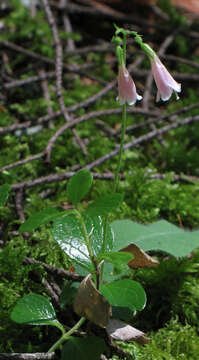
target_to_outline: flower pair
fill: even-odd
[[[164,101],[169,100],[174,90],[177,99],[179,98],[177,93],[181,92],[181,84],[177,83],[170,74],[166,68],[159,59],[157,55],[150,58],[154,79],[158,90],[157,92],[157,96],[156,100],[159,102],[160,98]],[[134,105],[137,100],[141,100],[143,98],[137,94],[136,89],[134,82],[124,64],[119,65],[118,86],[118,93],[119,91],[118,99],[120,102],[120,106],[126,103],[130,105]]]

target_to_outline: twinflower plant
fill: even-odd
[[[176,99],[180,99],[177,93],[181,93],[181,84],[177,83],[169,72],[163,64],[155,52],[148,44],[144,43],[141,36],[137,32],[123,29],[116,26],[116,36],[114,36],[112,40],[116,45],[116,52],[118,59],[119,64],[118,87],[120,104],[124,104],[124,102],[130,105],[134,105],[137,99],[141,101],[142,97],[136,93],[136,88],[133,80],[130,76],[126,67],[125,60],[126,62],[126,39],[127,35],[133,36],[135,40],[140,46],[143,51],[148,57],[150,61],[152,69],[153,76],[158,90],[156,99],[158,102],[161,98],[164,102],[165,101],[169,100],[174,90],[176,95]],[[123,44],[123,50],[119,44],[118,46],[119,41]],[[120,39],[118,35],[122,34],[124,39]]]
[[[134,105],[143,98],[137,93],[135,84],[127,69],[126,60],[126,54],[127,36],[133,36],[142,49],[150,59],[155,81],[158,88],[158,100],[160,96],[164,101],[169,99],[173,91],[180,93],[180,84],[176,83],[154,52],[142,39],[136,32],[123,29],[116,26],[114,41],[119,70],[118,79],[118,99],[122,108],[122,129],[118,161],[113,182],[110,188],[110,192],[95,200],[88,203],[82,202],[89,193],[93,183],[93,177],[91,172],[83,169],[76,173],[67,183],[66,199],[71,205],[71,210],[67,211],[57,207],[48,208],[34,215],[21,225],[19,229],[20,233],[33,231],[40,226],[52,222],[51,232],[54,239],[65,255],[72,260],[75,270],[84,279],[76,285],[68,281],[63,287],[61,298],[64,310],[69,306],[73,309],[73,313],[69,318],[67,323],[58,316],[59,320],[51,303],[47,297],[37,294],[27,294],[17,302],[11,314],[11,319],[20,324],[56,326],[61,332],[61,336],[50,346],[48,352],[61,351],[61,359],[98,360],[101,354],[110,354],[110,349],[114,353],[115,340],[130,341],[138,341],[143,344],[147,343],[149,340],[142,331],[135,328],[129,324],[136,312],[140,311],[146,306],[146,294],[141,284],[132,279],[131,269],[158,266],[158,261],[149,256],[136,241],[135,237],[138,226],[128,222],[110,224],[110,214],[123,203],[123,195],[119,190],[119,179],[125,135],[127,105]],[[163,252],[167,242],[163,241]],[[195,240],[189,246],[195,247]],[[158,237],[159,245],[161,242]]]

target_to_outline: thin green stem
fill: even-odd
[[[81,317],[81,318],[67,333],[63,334],[60,338],[48,351],[48,353],[53,352],[65,341],[77,330],[78,330],[85,321],[86,319],[85,317]]]
[[[117,168],[115,173],[113,189],[114,192],[117,192],[118,185],[119,179],[119,174],[121,167],[122,154],[123,150],[125,137],[126,123],[126,104],[123,104],[122,107],[122,124],[121,139],[119,153],[118,163]]]
[[[62,334],[64,335],[66,332],[62,324],[57,320],[53,323],[52,322],[53,325],[57,327],[57,328],[61,330]]]
[[[123,60],[126,67],[126,49],[127,39],[127,35],[125,32],[123,35]]]
[[[113,188],[113,192],[116,192],[118,187],[119,179],[119,174],[121,167],[122,154],[123,150],[125,137],[126,123],[126,104],[123,104],[122,107],[122,129],[120,146],[118,162],[117,167],[115,174]],[[102,244],[102,252],[104,252],[106,247],[106,242],[108,223],[108,214],[105,218],[104,223],[103,243]],[[125,65],[126,67],[126,52],[127,36],[126,32],[123,32],[123,62]],[[103,276],[103,265],[101,268],[101,280]]]

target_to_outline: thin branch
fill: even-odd
[[[49,360],[54,359],[56,355],[55,352],[50,352],[52,353],[0,353],[0,360],[20,360]]]
[[[26,56],[51,65],[55,66],[56,65],[56,61],[52,59],[46,57],[32,51],[26,49],[9,41],[1,39],[0,40],[0,45],[9,49],[20,53]],[[78,64],[72,65],[63,64],[63,68],[68,72],[81,73],[85,70],[95,67],[95,65],[94,63],[90,63],[88,64],[84,64],[80,66],[76,65]],[[89,77],[89,74],[86,75]]]
[[[133,22],[135,31],[139,30],[136,26],[135,24],[141,25],[142,27],[151,28],[155,28],[166,31],[168,28],[164,26],[160,25],[156,23],[150,23],[130,14],[131,15],[127,15],[125,14],[120,12],[108,13],[98,8],[98,9],[88,6],[83,6],[73,3],[75,2],[68,1],[66,7],[65,7],[68,12],[72,14],[76,13],[79,14],[85,14],[86,16],[90,15],[95,16],[99,19],[99,15],[105,17],[110,18],[116,20],[121,20],[127,22]],[[62,9],[55,1],[50,1],[50,4],[54,7],[63,11],[63,7]]]
[[[26,79],[16,80],[6,83],[4,83],[0,85],[0,89],[2,88],[6,90],[8,90],[16,87],[28,85],[34,82],[37,82],[42,81],[48,79],[55,78],[56,76],[55,72],[44,72],[37,76],[33,76]]]
[[[41,87],[43,91],[44,97],[44,98],[48,103],[47,107],[48,115],[52,116],[51,115],[53,114],[53,110],[51,104],[50,106],[51,97],[50,99],[50,94],[48,88],[48,83],[46,79],[43,79],[41,82]],[[45,77],[45,73],[44,69],[39,69],[39,75]],[[52,118],[49,122],[48,127],[51,128],[53,127],[53,123]]]
[[[146,134],[141,136],[137,139],[136,139],[131,142],[124,145],[124,151],[131,148],[136,146],[153,138],[163,134],[173,129],[175,129],[181,126],[186,125],[192,122],[199,121],[199,116],[195,116],[193,117],[189,117],[175,123],[166,126],[159,129],[154,130]],[[90,170],[110,159],[119,153],[119,148],[116,148],[116,149],[109,153],[101,157],[89,164],[84,167],[84,169]]]
[[[57,293],[56,293],[47,279],[44,279],[44,285],[53,302],[60,310],[61,308],[59,301],[59,297]]]
[[[68,34],[72,33],[72,26],[69,18],[67,14],[63,10],[63,20],[65,32]],[[67,44],[65,50],[71,52],[69,51],[73,52],[75,49],[75,44],[73,39],[72,38],[68,38],[67,40]],[[59,4],[61,5],[59,6],[64,8],[66,5],[68,0],[60,0]]]
[[[82,281],[83,277],[74,272],[72,272],[65,270],[61,268],[56,267],[49,265],[44,262],[40,261],[27,257],[24,259],[24,263],[26,264],[35,265],[42,265],[47,272],[53,275],[55,275],[68,279],[68,280],[77,281],[77,282]]]
[[[11,185],[11,190],[14,191],[15,191],[22,188],[28,188],[43,184],[49,184],[54,182],[58,182],[70,179],[75,173],[76,172],[67,172],[69,173],[55,174],[51,174],[47,176],[38,178],[36,179],[23,182],[14,184]],[[92,174],[95,179],[106,180],[112,180],[113,178],[113,174],[111,173],[101,173],[103,174],[98,173],[94,173]]]
[[[61,111],[56,111],[51,115],[47,115],[43,116],[38,119],[33,121],[29,121],[19,124],[14,124],[10,125],[7,127],[0,127],[0,135],[4,134],[18,130],[27,128],[33,124],[41,124],[57,117],[61,116]],[[98,100],[109,92],[116,85],[116,81],[112,81],[97,93],[85,100],[68,108],[66,108],[68,112],[74,112],[79,109],[87,107],[91,104]]]
[[[152,139],[169,131],[188,124],[194,122],[199,121],[199,115],[196,116],[188,117],[182,120],[168,125],[152,131],[146,134],[141,136],[137,139],[136,139],[131,142],[124,145],[124,151]],[[45,183],[49,183],[66,180],[67,179],[74,175],[74,171],[70,173],[60,174],[51,174],[51,175],[20,183],[11,185],[11,189],[15,191],[21,188],[27,188],[31,187]],[[116,149],[109,153],[97,159],[91,163],[83,167],[85,169],[90,170],[100,165],[113,157],[118,154],[119,150],[117,147]],[[113,177],[109,175],[103,174],[97,174],[93,173],[94,178],[103,179],[109,179]]]
[[[46,15],[53,34],[54,44],[55,44],[56,58],[56,89],[58,100],[62,115],[63,115],[66,122],[70,122],[72,120],[71,119],[66,109],[64,102],[62,91],[62,84],[63,56],[63,52],[61,43],[53,14],[51,10],[49,5],[48,0],[42,0]],[[83,142],[80,138],[76,130],[72,129],[73,134],[75,137],[84,155],[88,155],[86,148]],[[46,161],[50,163],[50,152],[46,152]]]
[[[25,218],[22,204],[23,202],[23,189],[19,189],[16,193],[15,201],[16,203],[16,209],[20,220],[25,221]]]

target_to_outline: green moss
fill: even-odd
[[[175,359],[184,360],[197,360],[199,355],[198,339],[198,335],[196,329],[187,324],[183,325],[176,319],[172,319],[165,327],[164,329],[160,329],[157,333],[152,333],[149,335],[151,340],[150,344],[143,346],[136,345],[134,344],[124,345],[124,349],[128,351],[132,354],[132,360],[177,360]]]
[[[121,207],[111,214],[110,219],[127,218],[144,223],[148,223],[164,218],[173,223],[191,229],[198,227],[199,217],[199,186],[197,181],[175,181],[173,173],[199,176],[198,159],[199,125],[195,122],[164,134],[165,147],[156,138],[137,147],[129,149],[124,153],[121,171],[125,176],[125,180],[120,181],[120,189],[124,194],[124,201]],[[133,319],[132,324],[145,331],[151,339],[151,343],[143,347],[133,344],[121,345],[132,353],[132,359],[146,360],[197,360],[199,355],[197,334],[198,328],[198,306],[199,290],[198,267],[198,252],[190,259],[163,259],[160,254],[153,254],[162,260],[159,268],[132,271],[132,277],[141,283],[146,291],[148,300],[145,310]],[[1,337],[0,352],[25,352],[46,351],[58,337],[56,330],[45,327],[24,326],[11,323],[10,313],[17,300],[26,293],[34,292],[48,296],[42,281],[48,276],[41,266],[25,265],[23,261],[25,256],[44,261],[49,264],[67,269],[72,264],[52,238],[50,224],[41,227],[30,234],[28,239],[17,234],[21,222],[16,213],[14,193],[10,193],[6,208],[0,208],[0,228],[3,244],[0,250],[0,322]],[[31,120],[33,125],[29,129],[6,134],[1,137],[0,150],[0,167],[7,165],[43,151],[50,138],[65,122],[62,116],[53,120],[54,128],[49,128],[47,123],[42,124],[42,128],[35,127],[36,119],[46,114],[50,104],[54,112],[59,109],[56,93],[56,79],[48,79],[50,103],[44,100],[40,82],[36,82],[7,91],[4,104],[4,97],[1,104],[6,108],[6,112],[0,111],[0,126],[5,127],[12,124]],[[70,129],[65,132],[58,138],[52,151],[51,164],[46,164],[43,158],[0,173],[0,183],[12,184],[33,179],[53,173],[60,173],[71,171],[72,166],[78,164],[82,167],[115,149],[119,140],[114,137],[108,137],[103,131],[98,129],[93,118],[77,126],[76,130],[87,146],[88,156],[83,155]],[[47,57],[54,58],[53,36],[43,11],[38,11],[36,17],[31,17],[29,10],[21,5],[19,1],[13,0],[4,20],[5,28],[3,38]],[[25,219],[48,206],[60,206],[67,208],[66,188],[67,180],[59,183],[46,184],[25,190],[24,204]],[[81,75],[66,72],[63,76],[63,96],[66,107],[80,103],[101,90],[104,86]],[[90,74],[107,82],[116,78],[116,65],[110,66],[106,63],[107,53],[89,53],[83,56],[65,57],[64,63],[81,65],[87,62],[92,62],[96,65],[89,70]],[[37,63],[30,61],[22,54],[8,52],[9,63],[5,65],[7,71],[12,70],[13,79],[23,79],[38,75]],[[196,85],[187,82],[183,87],[183,94],[178,102],[171,101],[166,105],[162,103],[158,106],[162,114],[168,114],[198,101],[199,92]],[[188,37],[182,31],[175,39],[169,50],[179,56],[188,57],[194,61],[198,61]],[[120,107],[116,100],[116,90],[114,89],[93,104],[76,112],[75,116],[80,116],[88,112]],[[167,1],[160,1],[161,8],[169,15],[168,27],[175,27],[185,23],[184,17]],[[84,200],[84,204],[112,190],[112,182],[96,180],[91,191]],[[95,168],[96,173],[114,171],[117,165],[117,156]],[[71,37],[85,46],[84,32],[79,33],[66,34],[59,23],[60,35],[64,45],[65,39]],[[99,117],[115,130],[122,124],[120,115],[113,115]],[[196,70],[185,64],[171,62],[171,71],[192,73]],[[150,128],[145,127],[126,134],[125,143],[146,133]],[[127,114],[127,126],[145,121],[146,116]],[[189,116],[198,115],[198,108],[178,116],[177,121]],[[149,176],[164,173],[165,179],[152,178]],[[45,71],[54,71],[54,66],[44,64]],[[147,59],[141,66],[141,70],[148,68],[149,64]],[[110,29],[110,25],[103,25],[105,29]],[[62,288],[62,280],[57,280]]]

